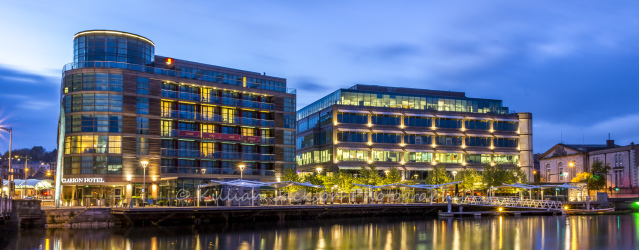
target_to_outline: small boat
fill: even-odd
[[[630,210],[623,210],[617,211],[616,212],[614,208],[607,208],[603,209],[589,209],[591,210],[583,209],[577,209],[563,210],[563,213],[569,215],[609,215],[626,214],[630,212]]]

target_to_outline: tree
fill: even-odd
[[[579,173],[570,181],[573,182],[588,182],[588,181],[592,176],[592,174],[587,172],[581,172],[583,173]]]
[[[451,177],[446,171],[446,170],[445,166],[441,165],[437,166],[435,166],[429,175],[426,180],[427,183],[432,184],[441,184],[453,182]]]
[[[592,177],[588,179],[588,184],[587,186],[589,190],[599,190],[606,187],[607,183],[607,182],[606,178],[609,171],[611,169],[609,165],[605,165],[600,161],[596,161],[592,164],[591,168],[593,175]]]
[[[355,179],[352,174],[349,173],[343,170],[340,170],[339,172],[333,175],[333,181],[334,185],[337,185],[339,189],[340,189],[344,192],[350,192],[353,187],[354,187],[353,182],[354,184]]]
[[[478,173],[476,169],[472,168],[468,168],[464,167],[459,173],[457,178],[455,179],[461,181],[460,186],[464,191],[469,190],[472,192],[476,188],[476,183],[481,183],[482,181],[482,176]]]
[[[300,182],[300,177],[295,170],[296,169],[290,168],[285,168],[283,174],[281,178],[282,181],[289,181]],[[300,187],[298,186],[291,186],[293,187],[289,187],[281,188],[284,190],[288,192],[294,192],[300,189]]]
[[[382,181],[382,184],[388,184],[399,183],[401,180],[401,172],[395,167],[391,167],[388,173]]]
[[[374,164],[372,164],[368,166],[369,167],[363,166],[360,168],[358,177],[355,181],[360,184],[369,185],[376,185],[381,184],[382,180],[381,175],[380,177],[379,173]]]
[[[527,183],[528,181],[527,174],[518,166],[515,167],[510,169],[509,171],[512,175],[511,174],[512,182],[506,182],[510,184],[515,183]]]

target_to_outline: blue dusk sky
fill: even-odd
[[[619,145],[639,141],[639,31],[639,1],[291,1],[266,1],[4,1],[0,5],[0,86],[0,124],[14,127],[14,149],[41,145],[48,149],[55,148],[59,106],[59,86],[62,66],[72,61],[72,37],[76,32],[92,29],[109,29],[126,31],[146,36],[156,44],[156,54],[205,63],[259,72],[287,78],[289,87],[298,89],[298,109],[337,89],[359,84],[369,84],[466,92],[469,97],[500,99],[512,111],[533,113],[534,153],[546,150],[563,138],[564,143],[605,143],[609,132]],[[0,131],[0,152],[8,149],[8,135]]]

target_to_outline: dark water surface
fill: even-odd
[[[350,219],[281,223],[246,223],[242,224],[174,227],[144,227],[113,229],[54,229],[24,230],[2,240],[8,240],[7,249],[470,249],[474,250],[487,249],[638,249],[639,235],[639,213],[615,216],[551,216],[467,218],[440,219],[436,218],[394,218]]]

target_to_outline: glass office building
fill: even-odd
[[[155,55],[155,45],[150,39],[131,33],[106,30],[90,30],[77,33],[73,38],[74,54],[73,63],[64,66],[61,87],[61,112],[59,122],[59,152],[57,200],[76,205],[94,205],[97,200],[125,200],[132,197],[140,197],[145,186],[147,198],[174,198],[180,190],[195,196],[196,186],[212,179],[230,179],[241,178],[265,181],[276,181],[284,167],[295,167],[295,90],[287,88],[286,79],[253,72],[193,62]],[[148,162],[146,169],[141,162]]]
[[[458,171],[465,167],[473,167],[480,171],[487,164],[499,164],[508,167],[521,166],[532,179],[532,115],[528,113],[510,113],[508,108],[503,106],[501,100],[469,98],[462,92],[438,91],[432,90],[363,85],[356,85],[347,89],[340,89],[297,111],[297,129],[296,158],[299,171],[313,171],[320,167],[329,172],[344,170],[356,173],[359,168],[373,163],[381,171],[395,166],[402,171],[404,179],[423,180],[436,165],[445,165],[448,171]]]

